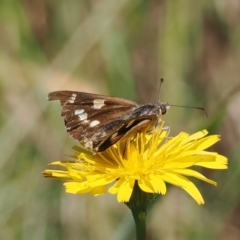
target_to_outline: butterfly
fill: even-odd
[[[64,117],[65,126],[68,133],[72,138],[79,141],[84,147],[96,152],[100,152],[104,151],[108,148],[122,139],[132,136],[138,132],[142,132],[157,126],[161,120],[160,117],[166,113],[170,106],[169,104],[158,101],[157,102],[140,105],[132,101],[120,98],[90,93],[73,91],[57,91],[53,92],[50,92],[48,96],[48,100],[59,100],[61,104],[61,116]]]

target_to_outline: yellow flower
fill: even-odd
[[[183,132],[172,138],[168,138],[168,131],[162,126],[154,130],[151,134],[147,133],[139,133],[133,138],[121,141],[107,149],[106,151],[99,153],[93,153],[79,147],[75,147],[74,161],[59,161],[51,164],[65,167],[66,171],[58,170],[45,170],[43,173],[45,177],[49,177],[67,180],[70,180],[64,184],[68,193],[81,194],[90,192],[95,196],[103,194],[107,191],[112,194],[117,194],[117,198],[119,202],[128,202],[131,196],[135,182],[142,191],[150,193],[161,194],[167,194],[166,182],[182,188],[196,200],[199,205],[205,203],[201,194],[197,188],[187,177],[194,177],[211,184],[216,185],[216,183],[189,167],[198,166],[213,169],[227,169],[227,158],[215,152],[204,151],[221,139],[218,135],[205,136],[209,133],[205,130],[190,135]]]

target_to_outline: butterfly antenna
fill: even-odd
[[[169,104],[167,103],[168,106],[180,107],[189,108],[195,109],[203,111],[206,116],[207,118],[208,116],[208,114],[206,110],[204,110],[206,109],[201,107],[189,106],[179,105]],[[158,81],[160,81],[158,93],[158,97],[159,96],[158,100],[160,103],[160,92],[162,84],[164,81],[164,79],[162,78]]]
[[[192,106],[187,106],[179,105],[167,104],[170,106],[179,107],[190,108],[200,110],[204,112],[206,116],[207,118],[208,116],[208,114],[205,108]]]
[[[160,92],[162,84],[164,80],[162,77],[159,81],[160,81],[158,92],[158,101],[160,101]]]

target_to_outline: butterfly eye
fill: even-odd
[[[168,105],[163,104],[165,105],[161,105],[160,110],[161,108],[161,114],[163,115],[167,113],[167,110],[171,107]]]

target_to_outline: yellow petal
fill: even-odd
[[[208,183],[216,186],[217,184],[216,182],[211,180],[207,178],[203,175],[196,171],[189,169],[179,169],[175,170],[176,173],[181,174],[187,176],[189,176],[197,178]]]
[[[148,181],[143,178],[141,178],[138,180],[138,184],[141,189],[145,192],[154,193],[154,189],[152,184]]]
[[[133,189],[135,181],[134,179],[129,179],[128,181],[124,181],[123,184],[120,185],[119,190],[117,196],[118,202],[128,202],[131,196]]]
[[[150,178],[151,178],[150,181],[150,182],[154,188],[154,192],[156,193],[160,193],[164,195],[166,194],[166,186],[164,182],[161,178],[156,175],[154,175],[152,174]]]
[[[66,183],[64,183],[64,185],[66,188],[66,192],[76,194],[84,193],[88,193],[91,189],[88,187],[86,183],[69,182],[68,182]]]
[[[197,201],[198,204],[204,204],[204,201],[201,194],[194,184],[191,181],[184,177],[180,175],[174,174],[166,174],[163,176],[162,177],[165,181],[177,186],[178,186],[182,188]]]

